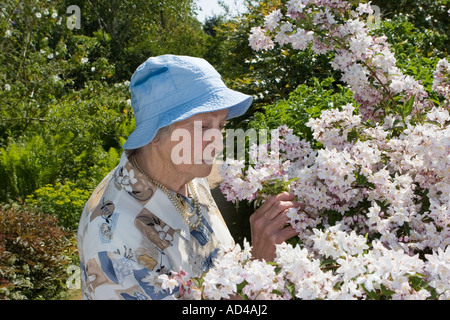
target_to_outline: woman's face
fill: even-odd
[[[205,177],[210,174],[215,156],[223,149],[222,129],[224,128],[228,114],[228,109],[196,115],[188,119],[175,123],[172,133],[157,142],[159,150],[163,153],[164,159],[176,166],[177,172],[186,173],[199,178]]]

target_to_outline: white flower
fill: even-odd
[[[345,21],[345,25],[341,29],[342,36],[345,36],[349,34],[359,35],[363,35],[367,34],[367,33],[364,22],[363,22],[358,19],[350,20],[352,19]]]
[[[373,41],[371,36],[363,35],[358,35],[355,37],[350,39],[350,49],[356,57],[358,59],[360,59],[364,55],[368,54],[369,50],[369,48],[373,45]]]
[[[265,30],[259,27],[254,27],[251,29],[251,33],[249,37],[249,44],[253,50],[258,51],[265,50],[269,50],[274,48],[274,44],[271,38],[265,35]]]
[[[430,285],[435,288],[438,294],[442,295],[446,293],[450,294],[450,246],[445,251],[440,248],[434,253],[425,255],[425,258],[428,260],[425,267],[426,272],[429,273]]]
[[[288,32],[292,31],[292,27],[290,24],[291,23],[285,23],[280,29],[280,30],[274,38],[275,42],[276,42],[281,45],[284,45],[290,42],[290,36],[285,33]],[[285,26],[288,25],[291,26],[290,31],[288,28],[283,28],[283,26]]]
[[[35,14],[36,18],[40,19],[42,17],[41,13],[38,12]]]
[[[393,78],[391,84],[390,83],[390,88],[395,92],[393,93],[398,93],[404,90],[404,82],[402,78],[398,76],[397,76]]]
[[[84,57],[82,58],[81,59],[81,63],[84,64],[88,62],[89,60],[89,59]]]
[[[279,21],[280,21],[282,16],[281,11],[280,9],[272,11],[269,15],[268,14],[265,18],[265,28],[269,31],[271,31],[275,29],[278,25]]]
[[[9,84],[5,84],[4,86],[4,90],[6,91],[10,91],[11,90],[11,86]]]
[[[297,33],[292,34],[291,39],[291,43],[293,48],[299,50],[305,50],[308,46],[310,42],[314,39],[314,33],[311,31],[307,31],[303,29],[299,28],[298,28],[296,32]]]
[[[364,13],[366,13],[370,15],[373,14],[374,11],[369,3],[363,4],[361,2],[356,10],[357,11],[358,11],[361,16]]]
[[[306,7],[310,1],[311,0],[290,0],[288,3],[287,8],[288,6],[288,11],[296,12],[301,13]]]

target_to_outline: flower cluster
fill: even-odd
[[[433,90],[446,99],[447,107],[449,107],[450,93],[450,63],[445,59],[441,59],[438,63],[437,67],[434,73],[433,86]]]
[[[158,275],[154,281],[155,287],[159,291],[168,291],[172,293],[177,289],[177,295],[187,300],[197,300],[201,299],[201,291],[198,286],[194,279],[191,278],[188,273],[180,269],[179,272],[171,272],[170,278],[167,274]]]
[[[426,122],[415,126],[408,124],[397,138],[391,135],[393,121],[388,119],[385,123],[368,126],[361,122],[361,117],[353,115],[354,109],[351,105],[345,105],[341,112],[337,109],[322,111],[322,117],[308,121],[314,136],[324,147],[314,151],[309,142],[300,139],[284,126],[277,129],[283,138],[277,138],[278,150],[260,159],[246,170],[243,161],[228,160],[221,165],[220,171],[224,180],[220,188],[229,199],[252,200],[273,193],[266,186],[281,181],[305,206],[304,212],[289,211],[288,215],[299,232],[304,244],[308,244],[312,229],[321,223],[329,224],[330,211],[338,213],[338,219],[361,234],[369,233],[372,238],[379,238],[382,243],[395,250],[400,248],[411,254],[422,250],[444,248],[450,243],[449,205],[450,201],[450,129],[445,124],[450,120],[449,111],[442,108],[433,108],[427,115]],[[269,150],[269,145],[252,146],[252,150]],[[277,163],[273,154],[279,158]]]
[[[427,260],[423,261],[418,255],[411,256],[400,250],[390,250],[378,241],[374,241],[369,249],[366,238],[353,232],[349,233],[342,230],[342,225],[339,224],[324,231],[314,230],[312,250],[284,243],[277,246],[275,262],[269,264],[263,261],[251,259],[251,249],[248,243],[244,242],[244,250],[238,245],[232,248],[222,248],[220,257],[216,259],[213,266],[202,279],[189,279],[185,273],[173,273],[172,278],[165,275],[159,276],[158,282],[162,283],[161,289],[173,289],[179,286],[179,297],[186,299],[208,299],[212,300],[229,299],[238,296],[248,299],[334,299],[338,300],[349,299],[379,299],[383,298],[424,300],[433,294],[448,299],[450,287],[449,268],[450,249],[444,250],[440,249],[432,254],[426,255]],[[315,257],[320,254],[329,260],[322,260]]]
[[[295,297],[302,299],[353,299],[391,297],[395,299],[424,299],[430,296],[429,292],[422,288],[415,288],[411,280],[420,275],[424,270],[426,264],[417,256],[412,257],[401,251],[388,250],[380,242],[374,242],[370,251],[364,237],[358,236],[355,232],[349,233],[340,230],[341,226],[337,225],[324,232],[316,230],[313,239],[315,249],[325,257],[332,258],[335,264],[326,264],[322,261],[315,259],[312,253],[305,249],[284,244],[278,246],[276,262],[281,266],[281,271],[289,281],[295,285]]]
[[[171,276],[163,275],[159,276],[158,281],[161,285],[161,289],[173,291],[178,288],[178,296],[187,300],[192,300],[202,298],[210,300],[230,299],[239,294],[244,295],[251,300],[284,299],[292,297],[287,293],[279,294],[285,290],[286,284],[282,276],[277,274],[274,265],[267,264],[263,261],[251,259],[251,248],[248,242],[244,240],[244,246],[243,250],[239,244],[229,248],[221,247],[220,254],[215,260],[214,266],[209,270],[203,278],[199,279],[192,279],[183,271],[177,272],[173,272]]]
[[[369,119],[377,120],[384,115],[384,110],[377,107],[381,104],[397,104],[396,96],[401,97],[400,101],[405,102],[412,98],[414,99],[414,112],[418,113],[429,106],[425,99],[428,95],[423,86],[411,76],[405,75],[396,65],[396,59],[385,36],[371,36],[369,28],[363,20],[374,13],[369,3],[361,4],[355,10],[351,10],[351,6],[347,1],[290,0],[285,9],[286,15],[282,14],[280,9],[275,10],[266,17],[264,28],[258,27],[252,28],[250,38],[250,46],[257,51],[273,49],[276,44],[281,46],[290,45],[293,49],[304,50],[311,45],[311,49],[317,54],[323,54],[331,51],[335,54],[331,64],[333,69],[341,72],[343,81],[347,83],[354,94],[354,98],[360,104],[360,113],[364,120]]]
[[[422,299],[433,298],[450,299],[450,248],[450,222],[449,217],[450,189],[450,130],[445,124],[450,120],[448,110],[434,108],[427,115],[427,123],[415,126],[408,124],[398,136],[391,136],[393,120],[388,118],[385,123],[366,126],[350,104],[338,109],[323,111],[320,118],[310,120],[308,124],[323,148],[314,151],[310,143],[297,137],[286,125],[274,130],[280,134],[267,145],[251,146],[251,158],[259,157],[256,163],[245,168],[244,162],[229,159],[220,167],[224,180],[222,189],[230,197],[238,200],[255,199],[264,195],[269,184],[280,181],[306,205],[304,211],[289,209],[286,214],[299,233],[297,247],[284,243],[278,247],[274,265],[251,259],[250,248],[247,243],[242,251],[238,245],[234,249],[222,250],[213,267],[203,278],[203,285],[194,288],[204,299],[227,299],[237,294],[249,299],[382,299]],[[259,171],[267,173],[256,176]]]
[[[293,134],[293,130],[284,126],[271,131],[272,138],[270,143],[258,145],[254,144],[250,146],[249,155],[249,162],[254,165],[248,166],[245,165],[245,160],[235,160],[228,157],[219,167],[219,172],[224,180],[219,187],[228,201],[236,202],[241,200],[252,201],[261,196],[259,200],[263,200],[266,194],[274,194],[276,190],[272,184],[282,181],[288,181],[289,177],[293,176],[295,168],[292,164],[295,160],[296,165],[309,165],[313,163],[315,155],[309,143],[304,140],[300,140],[297,136]]]

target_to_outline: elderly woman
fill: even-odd
[[[104,179],[93,193],[85,207],[80,221],[78,233],[78,247],[82,271],[82,289],[84,299],[159,299],[174,298],[167,292],[157,290],[156,276],[181,269],[196,277],[209,269],[220,244],[233,245],[233,240],[211,194],[206,177],[210,174],[215,151],[221,149],[222,138],[204,139],[208,130],[220,132],[227,120],[244,114],[252,103],[251,97],[227,88],[214,68],[203,59],[183,56],[166,55],[149,59],[137,69],[131,80],[130,86],[136,126],[123,147],[125,151],[118,166]],[[275,245],[295,236],[295,229],[286,226],[287,218],[284,213],[287,209],[298,205],[291,195],[284,193],[269,199],[250,217],[254,258],[272,260],[275,255]],[[173,138],[180,134],[183,140]]]

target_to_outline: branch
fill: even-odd
[[[47,120],[46,119],[38,118],[22,117],[20,118],[4,118],[0,119],[0,121],[16,121],[20,120],[25,121],[34,121],[47,122]]]

